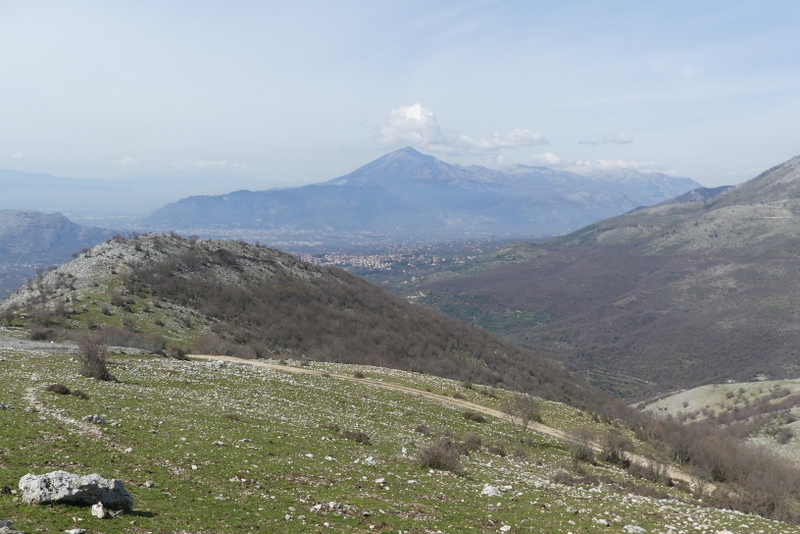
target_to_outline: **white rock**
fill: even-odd
[[[629,534],[643,534],[647,532],[647,530],[642,527],[635,525],[627,525],[622,528]]]
[[[102,502],[99,502],[91,506],[91,512],[92,516],[102,519],[106,518],[108,515],[107,511]]]
[[[51,503],[65,503],[89,505],[100,502],[109,508],[131,510],[134,503],[132,495],[124,489],[122,482],[116,479],[106,480],[98,474],[91,474],[83,477],[64,471],[56,471],[42,475],[28,474],[22,477],[19,482],[23,502],[30,504]]]
[[[502,492],[501,492],[500,488],[493,486],[489,485],[485,485],[480,494],[488,496],[497,497],[502,496]]]

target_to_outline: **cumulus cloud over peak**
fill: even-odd
[[[447,152],[446,147],[447,141],[432,111],[418,103],[417,104],[391,109],[388,120],[378,129],[378,141],[386,145],[401,145],[408,144],[431,150]]]
[[[427,151],[449,154],[469,153],[477,154],[497,151],[504,148],[514,148],[547,144],[547,140],[541,132],[525,129],[516,129],[508,134],[495,133],[489,136],[474,138],[460,134],[446,134],[439,125],[433,112],[418,103],[392,109],[387,120],[378,128],[377,140],[385,145],[392,146],[408,144]]]

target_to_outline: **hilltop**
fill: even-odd
[[[119,236],[80,254],[76,259],[39,277],[0,303],[0,311],[10,324],[26,323],[43,329],[108,330],[115,346],[126,343],[173,354],[192,350],[205,353],[230,354],[246,358],[275,357],[381,365],[536,393],[540,396],[594,409],[608,401],[600,392],[573,378],[566,369],[480,330],[394,296],[340,270],[312,265],[276,250],[241,242],[187,239],[174,235],[148,234],[127,239]]]
[[[684,202],[667,202],[595,223],[567,235],[537,244],[518,245],[483,256],[468,264],[410,287],[417,301],[481,325],[542,355],[559,361],[615,394],[633,399],[682,388],[727,381],[749,381],[761,375],[774,379],[793,378],[799,374],[796,347],[800,346],[796,304],[800,299],[796,278],[800,228],[800,158],[795,158],[741,185]]]
[[[83,226],[74,223],[59,213],[47,214],[33,211],[13,210],[1,210],[0,215],[0,296],[16,289],[22,285],[26,279],[33,277],[37,268],[43,269],[51,265],[58,265],[70,260],[73,254],[109,239],[114,232],[107,229]]]

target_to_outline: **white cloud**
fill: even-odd
[[[249,167],[245,164],[234,163],[227,160],[197,160],[195,161],[187,161],[174,165],[179,169],[186,171],[212,172],[229,171],[240,171],[247,170]]]
[[[641,172],[666,172],[662,166],[652,161],[618,160],[597,159],[595,160],[565,160],[550,151],[542,154],[534,155],[531,159],[534,164],[543,165],[554,168],[568,170],[580,174],[591,174],[597,172],[625,169],[629,169]]]
[[[607,136],[601,139],[600,142],[606,144],[628,144],[633,142],[633,139],[628,135],[622,132],[618,132]]]
[[[515,129],[509,134],[503,135],[496,132],[491,136],[474,139],[464,135],[459,136],[456,142],[470,152],[474,153],[497,150],[503,148],[514,148],[547,144],[548,142],[542,133],[526,129]]]
[[[125,156],[118,164],[124,167],[130,167],[134,166],[138,163],[137,159],[131,156]]]
[[[378,128],[377,138],[382,144],[391,146],[411,145],[426,151],[448,154],[470,153],[475,154],[499,151],[504,148],[515,148],[548,144],[547,140],[542,133],[528,129],[516,129],[508,134],[495,133],[489,136],[474,138],[457,133],[446,134],[439,125],[433,111],[418,104],[391,109],[388,120]]]
[[[627,134],[622,132],[618,132],[613,134],[606,136],[600,139],[587,139],[579,141],[579,144],[595,145],[602,144],[629,144],[633,142],[633,138]]]
[[[557,166],[562,163],[562,159],[555,154],[551,152],[547,152],[539,155],[534,155],[531,160],[535,163],[553,166]]]
[[[569,163],[570,170],[580,173],[587,173],[623,169],[629,169],[641,172],[663,172],[660,165],[653,161],[645,162],[630,160],[613,160],[597,159],[595,160],[577,160]]]
[[[385,145],[401,145],[405,144],[412,145],[425,149],[440,152],[453,152],[452,148],[448,150],[448,142],[438,123],[432,111],[418,104],[391,109],[388,120],[378,129],[378,141]]]
[[[19,152],[15,152],[15,153],[10,154],[10,157],[15,160],[20,160],[24,159],[24,158],[23,154]]]

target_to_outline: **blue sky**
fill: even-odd
[[[69,177],[114,179],[146,177],[185,181],[188,195],[194,182],[212,181],[219,192],[298,185],[337,177],[406,144],[451,163],[499,166],[521,163],[584,171],[619,167],[675,173],[711,186],[743,181],[800,153],[800,1],[590,1],[293,1],[30,1],[0,0],[0,167]]]

